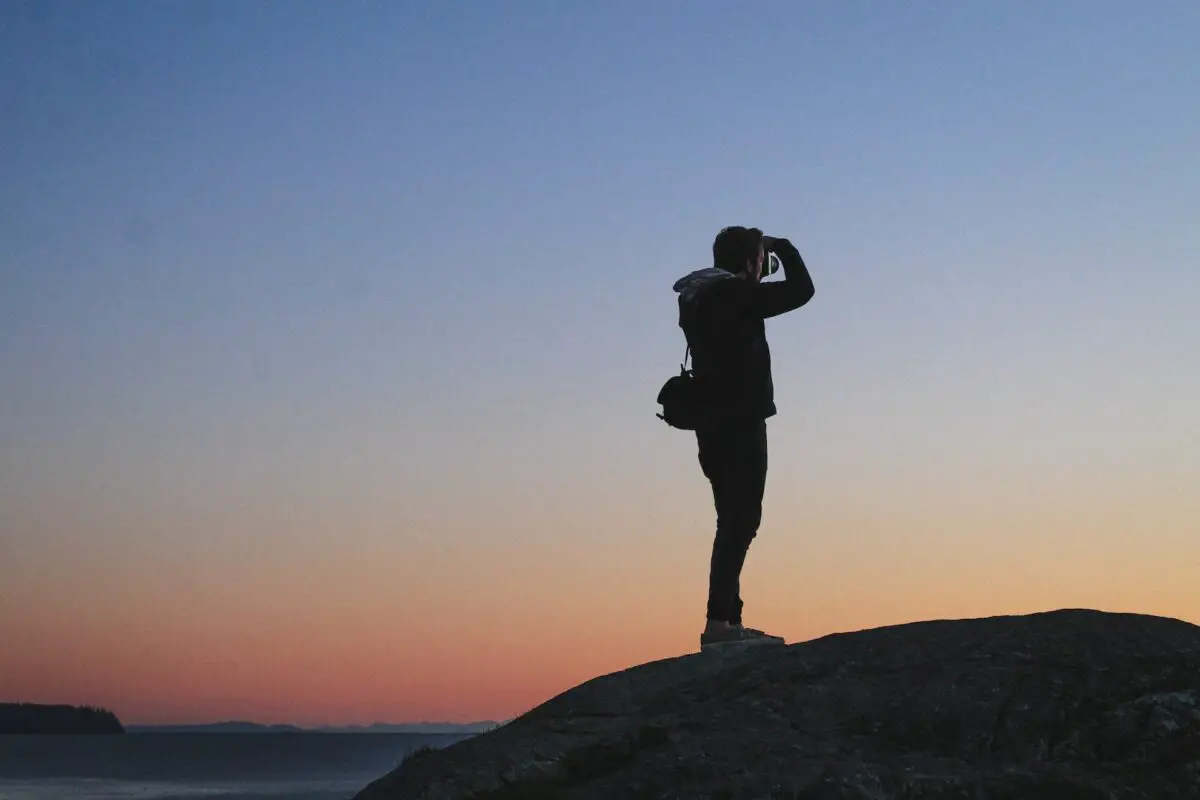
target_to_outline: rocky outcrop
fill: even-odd
[[[412,759],[362,790],[358,800],[503,800],[555,798],[614,800],[645,798],[785,798],[864,800],[1100,800],[1200,798],[1200,627],[1169,618],[1079,610],[1064,610],[1025,616],[922,622],[829,636],[814,641],[723,656],[697,654],[648,664],[586,682],[496,730]]]

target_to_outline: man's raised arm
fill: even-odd
[[[807,303],[815,295],[815,288],[806,266],[798,250],[786,239],[775,239],[770,249],[779,257],[785,277],[784,281],[752,284],[746,293],[749,313],[765,319],[793,310]]]

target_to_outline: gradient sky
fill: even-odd
[[[810,306],[769,323],[777,393],[764,521],[744,572],[747,623],[799,639],[890,623],[1084,606],[1200,619],[1200,11],[1196,2],[783,3],[643,2],[230,2],[7,2],[0,18],[0,699],[105,704],[130,723],[249,719],[307,724],[509,717],[597,674],[696,649],[703,616],[713,512],[691,437],[656,420],[655,393],[684,353],[671,282],[709,261],[714,233],[725,224],[756,224],[799,245],[818,287]]]

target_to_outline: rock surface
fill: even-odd
[[[497,730],[412,759],[362,790],[357,800],[508,800],[542,798],[613,800],[644,798],[744,798],[985,800],[1100,800],[1200,798],[1200,627],[1170,618],[1080,610],[1064,610],[1024,616],[922,622],[829,636],[803,643],[724,656],[698,654],[651,663],[593,680],[564,693]]]

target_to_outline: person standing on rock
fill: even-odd
[[[743,625],[740,576],[749,546],[760,525],[768,461],[766,420],[776,414],[770,356],[764,320],[804,306],[814,295],[815,288],[801,255],[788,239],[765,236],[760,229],[732,225],[720,231],[713,242],[713,267],[694,271],[675,282],[673,289],[678,293],[679,319],[692,359],[692,377],[704,409],[694,427],[701,470],[712,486],[716,514],[716,531],[711,555],[706,625],[701,637],[701,650],[744,644],[783,644],[783,639]],[[769,275],[781,263],[785,280],[762,283],[765,264]]]

